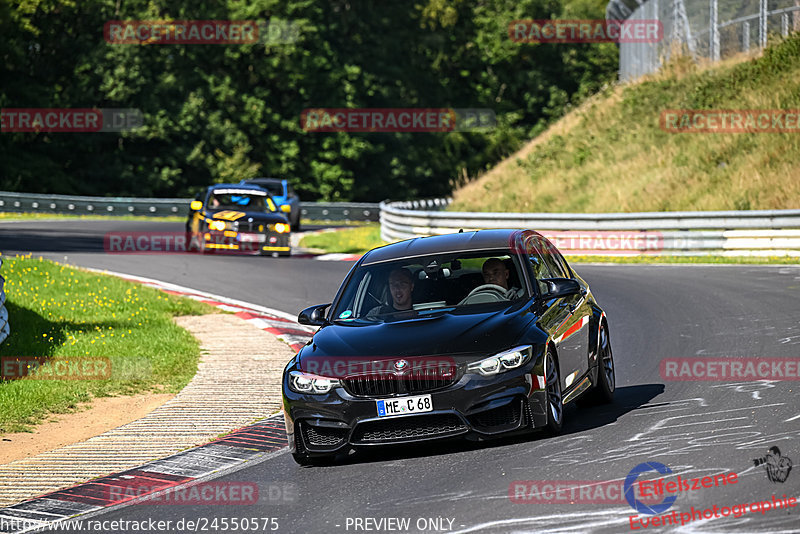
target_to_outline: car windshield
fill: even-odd
[[[350,279],[332,316],[336,321],[386,321],[407,319],[426,315],[440,311],[462,311],[478,313],[503,308],[511,302],[526,298],[528,294],[521,273],[519,261],[516,256],[509,256],[505,250],[495,254],[479,253],[464,253],[410,258],[359,267]]]
[[[212,192],[209,198],[207,207],[210,209],[227,209],[264,212],[269,211],[275,211],[275,206],[271,199],[264,193],[256,191],[241,191],[223,190]]]
[[[283,185],[278,182],[270,182],[266,183],[260,182],[249,182],[249,184],[258,186],[268,191],[270,195],[277,196],[283,196]]]

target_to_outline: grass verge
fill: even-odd
[[[800,108],[800,33],[767,48],[760,57],[742,57],[745,61],[728,61],[706,68],[695,64],[691,59],[681,58],[668,65],[663,72],[636,83],[611,87],[594,97],[477,180],[454,192],[451,211],[557,212],[611,212],[778,209],[797,208],[800,195],[800,159],[800,136],[797,129],[784,133],[670,133],[659,126],[663,110],[795,110]]]
[[[800,258],[794,257],[780,257],[776,256],[766,257],[745,257],[723,256],[655,256],[647,255],[626,257],[622,256],[576,256],[570,255],[565,258],[571,263],[615,263],[638,264],[800,264]]]
[[[152,391],[177,393],[189,382],[196,372],[200,351],[197,339],[172,321],[173,316],[205,314],[214,310],[209,306],[189,299],[177,297],[114,277],[86,272],[40,258],[34,259],[28,256],[4,257],[0,274],[4,275],[11,334],[0,346],[0,357],[44,357],[51,367],[58,361],[76,362],[106,358],[110,361],[111,375],[108,379],[72,380],[34,379],[47,368],[36,369],[31,377],[20,379],[0,379],[0,433],[27,431],[53,413],[70,413],[94,397],[129,395]]]
[[[387,244],[380,238],[380,225],[376,223],[372,223],[353,228],[310,234],[303,237],[300,242],[300,247],[321,250],[330,253],[362,254],[373,248]]]
[[[660,256],[652,255],[630,256],[606,256],[570,255],[566,257],[572,263],[623,263],[648,264],[800,264],[800,258],[771,256],[767,257],[704,256]],[[300,243],[300,247],[322,250],[328,253],[341,253],[362,254],[373,248],[387,244],[380,237],[380,225],[374,223],[370,225],[357,228],[329,231],[305,236]]]

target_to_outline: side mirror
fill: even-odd
[[[325,310],[332,304],[328,303],[328,304],[315,305],[307,308],[301,311],[298,316],[298,322],[301,324],[315,326],[321,326],[327,324],[328,321],[324,318]]]
[[[202,202],[198,200],[193,200],[190,205],[190,209],[193,211],[198,211],[203,208],[203,204]]]
[[[576,280],[565,278],[550,278],[540,280],[547,286],[547,291],[543,293],[542,297],[546,299],[550,299],[563,297],[581,293],[581,286]]]

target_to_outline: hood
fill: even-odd
[[[382,323],[350,322],[339,322],[321,327],[314,335],[311,342],[298,353],[300,368],[304,369],[303,361],[307,363],[318,358],[352,358],[381,360],[421,356],[449,356],[461,363],[492,355],[515,345],[531,322],[536,320],[536,316],[526,307],[512,306],[493,312],[470,314],[444,312],[422,318]]]
[[[285,216],[277,212],[245,211],[225,209],[216,212],[208,211],[207,214],[210,218],[232,222],[250,219],[254,221],[272,223],[283,222],[287,222]]]

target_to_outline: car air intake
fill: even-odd
[[[505,405],[475,414],[468,417],[471,424],[476,427],[488,430],[497,430],[508,427],[515,427],[519,425],[522,414],[522,408],[520,400],[516,399]]]
[[[429,415],[409,416],[392,419],[363,422],[356,427],[352,441],[354,444],[383,443],[456,435],[466,432],[468,429],[458,416],[451,414],[433,414]]]
[[[332,449],[342,444],[347,436],[348,428],[316,427],[302,422],[301,426],[305,445],[310,449]]]

